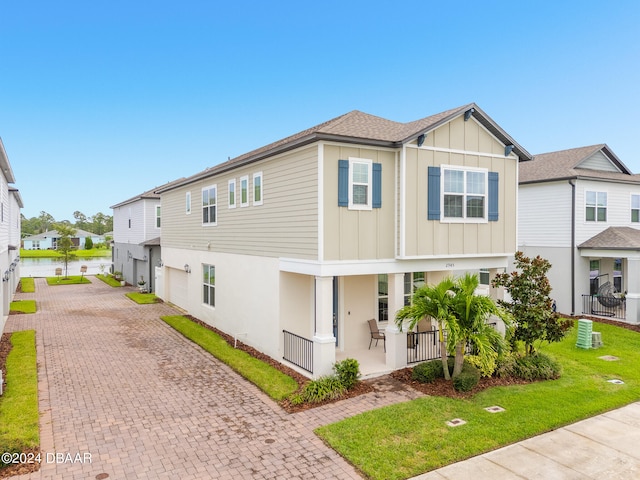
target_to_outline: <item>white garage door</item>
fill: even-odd
[[[183,270],[171,268],[168,268],[167,271],[169,279],[168,284],[169,287],[168,298],[170,302],[183,309],[188,311],[188,274]]]

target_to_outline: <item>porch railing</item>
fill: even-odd
[[[622,320],[626,320],[626,303],[625,298],[621,298],[612,296],[588,295],[582,295],[583,305],[582,314],[611,317]]]
[[[418,332],[408,332],[407,337],[407,364],[410,364],[441,358],[440,346],[438,334],[438,330],[432,330],[434,331]]]
[[[287,361],[299,367],[308,372],[313,373],[313,342],[310,340],[287,331],[283,329],[284,339],[283,358]]]

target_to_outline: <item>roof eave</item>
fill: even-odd
[[[15,183],[15,178],[10,164],[1,138],[0,139],[0,167],[8,183]]]

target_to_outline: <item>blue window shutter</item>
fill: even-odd
[[[488,172],[488,221],[497,221],[499,216],[499,209],[498,205],[499,193],[499,174],[496,172]]]
[[[441,173],[439,167],[428,166],[428,220],[440,220],[440,177]]]
[[[373,163],[372,168],[372,208],[381,208],[382,200],[382,191],[381,187],[382,179],[382,164],[378,163]]]
[[[338,206],[348,206],[349,172],[349,160],[339,160],[338,185]]]

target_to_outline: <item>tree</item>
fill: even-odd
[[[510,274],[506,273],[498,274],[492,281],[492,287],[504,287],[511,297],[511,301],[500,301],[500,304],[512,314],[515,320],[514,341],[523,341],[527,355],[532,355],[536,352],[535,342],[558,342],[565,336],[573,324],[571,320],[560,317],[552,308],[551,285],[546,275],[551,267],[550,261],[538,256],[532,259],[525,256],[523,252],[519,251],[515,255],[516,270]]]
[[[411,304],[407,305],[400,309],[396,315],[396,323],[401,332],[405,321],[409,320],[408,329],[413,329],[423,319],[427,317],[433,318],[438,324],[440,348],[444,374],[446,379],[450,379],[447,357],[447,347],[444,335],[444,331],[453,319],[451,304],[452,305],[454,281],[450,278],[446,278],[436,285],[426,285],[417,289],[413,295]]]
[[[467,274],[454,281],[450,278],[445,279],[436,285],[426,285],[417,289],[412,298],[412,303],[402,308],[396,315],[396,323],[401,330],[405,320],[409,320],[408,328],[413,329],[424,317],[430,317],[438,321],[441,352],[441,358],[446,379],[455,378],[462,370],[466,347],[470,345],[482,362],[486,364],[504,345],[503,337],[486,321],[492,314],[502,318],[506,325],[510,326],[510,316],[489,297],[476,295],[475,291],[479,284],[478,275]],[[453,374],[449,374],[447,359],[447,353],[455,355]],[[444,333],[446,329],[446,341]]]
[[[75,229],[68,225],[62,224],[55,224],[56,230],[59,234],[59,237],[57,241],[57,252],[62,255],[62,262],[64,263],[65,271],[64,278],[68,278],[68,264],[76,255],[72,252],[76,249],[72,242],[71,237],[76,233]]]
[[[487,322],[491,316],[495,316],[503,320],[506,326],[510,328],[510,316],[507,311],[497,305],[494,300],[487,296],[477,295],[475,291],[479,285],[478,275],[468,273],[456,280],[454,287],[454,295],[452,303],[453,314],[455,321],[450,324],[448,333],[451,337],[451,343],[455,345],[455,357],[453,377],[457,376],[462,370],[466,348],[468,344],[480,360],[485,367],[498,354],[504,349],[505,343],[500,333]]]
[[[53,216],[42,210],[38,219],[39,221],[39,231],[36,233],[42,233],[49,230],[55,222],[55,220]]]
[[[88,224],[86,215],[79,211],[74,211],[73,215],[76,221],[75,226],[79,229],[87,230],[87,224]]]

